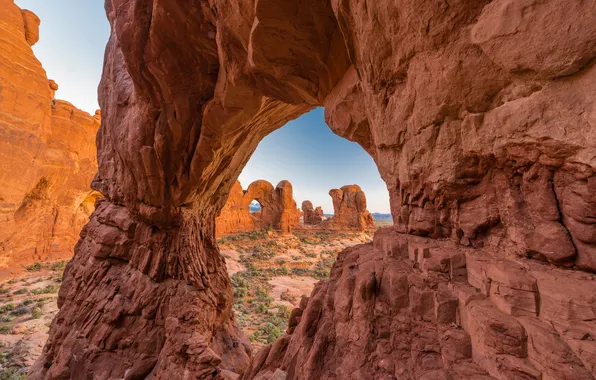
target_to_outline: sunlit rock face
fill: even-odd
[[[92,186],[104,196],[82,233],[60,291],[60,310],[50,330],[50,339],[29,378],[59,379],[93,374],[98,378],[176,378],[180,376],[221,379],[241,374],[246,379],[447,379],[452,378],[541,379],[593,379],[596,359],[593,273],[596,269],[596,116],[595,21],[593,1],[488,1],[422,2],[410,0],[246,1],[215,0],[208,2],[107,0],[106,11],[112,27],[100,90],[102,121],[97,138],[99,167]],[[291,316],[289,333],[251,359],[249,346],[233,320],[231,284],[215,242],[215,219],[260,139],[290,120],[323,104],[327,123],[335,133],[360,144],[374,159],[390,193],[394,229],[377,232],[374,243],[353,248],[341,253],[330,277]]]
[[[334,210],[334,215],[325,225],[331,228],[340,229],[354,229],[364,231],[364,230],[374,228],[374,221],[372,216],[367,209],[366,196],[358,185],[347,185],[339,189],[332,189],[329,193],[332,199]]]
[[[97,170],[95,136],[100,124],[99,116],[92,116],[76,108],[68,102],[54,99],[54,93],[59,86],[47,77],[43,68],[30,49],[39,39],[39,17],[27,10],[22,10],[10,0],[1,0],[0,7],[0,107],[0,272],[3,276],[22,269],[23,265],[37,261],[71,258],[82,226],[86,223],[99,193],[92,191],[89,185]]]
[[[246,191],[243,191],[240,182],[236,181],[223,208],[216,219],[216,235],[223,235],[266,228],[276,229],[288,233],[299,224],[300,214],[293,197],[292,185],[287,181],[282,181],[274,188],[272,184],[264,180],[257,180],[249,185]],[[253,201],[257,201],[262,209],[251,214],[250,205]]]

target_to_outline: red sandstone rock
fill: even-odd
[[[372,216],[366,208],[366,196],[359,186],[355,185],[347,185],[339,189],[334,189],[330,190],[329,194],[332,198],[334,209],[334,215],[326,225],[335,228],[342,228],[364,230],[370,228],[374,228],[374,221]]]
[[[315,209],[310,201],[306,200],[308,201],[303,201],[302,206],[302,210],[304,214],[303,220],[305,225],[316,225],[320,224],[323,220],[324,214],[322,208],[319,206]]]
[[[246,378],[334,379],[471,379],[594,378],[596,357],[593,276],[587,272],[596,270],[595,208],[596,164],[594,94],[596,85],[593,1],[487,1],[425,2],[406,0],[255,1],[159,2],[111,0],[105,6],[112,27],[99,91],[103,120],[97,137],[99,168],[92,187],[105,195],[82,234],[60,292],[60,310],[50,330],[49,341],[29,378],[59,379],[93,374],[100,378],[173,378],[184,376],[220,379],[231,371]],[[323,105],[330,129],[360,144],[373,158],[389,191],[395,231],[377,233],[376,243],[351,248],[340,254],[329,280],[316,286],[292,334],[259,352],[250,365],[242,334],[234,328],[231,285],[215,243],[215,219],[241,170],[263,137],[314,107]],[[338,190],[332,193],[337,209],[345,195]],[[49,95],[45,76],[35,86]],[[25,121],[36,112],[24,113],[15,101]],[[41,124],[26,124],[34,131]]]
[[[277,358],[261,362],[255,359],[245,379],[266,378],[281,369],[290,379],[353,378],[355,373],[362,378],[445,379],[491,378],[504,379],[593,379],[594,372],[590,350],[579,349],[576,342],[592,342],[586,339],[595,328],[592,322],[577,324],[575,334],[570,334],[568,328],[550,322],[551,313],[518,314],[513,307],[501,310],[493,295],[484,293],[483,284],[504,283],[510,290],[504,301],[524,300],[526,292],[533,292],[544,310],[559,307],[554,288],[537,286],[536,278],[520,275],[524,270],[546,281],[582,278],[594,285],[595,277],[537,264],[527,260],[498,260],[486,251],[479,254],[474,248],[459,248],[450,242],[398,234],[388,229],[380,229],[372,244],[353,247],[341,253],[328,281],[318,283],[307,303],[291,314],[303,316],[283,338],[271,346],[268,356]],[[462,265],[472,272],[483,268],[477,276],[481,288],[475,288],[464,279],[456,281],[441,267],[424,267],[424,262],[435,257],[444,257],[446,268],[462,267],[461,254],[469,255]],[[575,295],[577,315],[560,313],[560,321],[570,318],[578,322],[591,320],[590,310],[596,303],[590,287]],[[422,252],[409,262],[410,252]],[[477,259],[481,259],[482,265],[470,265]]]
[[[23,269],[22,265],[37,261],[70,258],[82,227],[87,222],[95,200],[100,194],[91,190],[89,184],[97,169],[96,158],[95,135],[99,126],[99,121],[64,101],[54,99],[54,93],[58,87],[54,81],[48,81],[46,74],[30,48],[39,38],[38,28],[40,21],[32,12],[20,9],[10,0],[1,0],[0,5],[2,11],[0,15],[0,54],[0,184],[0,269],[6,275],[8,271]]]
[[[296,208],[296,203],[293,198],[292,185],[287,181],[281,181],[275,189],[268,181],[258,180],[249,185],[247,190],[243,192],[240,182],[237,181],[231,191],[227,201],[216,220],[216,234],[222,235],[270,227],[289,233],[299,222],[299,212]],[[261,205],[261,210],[252,214],[249,207],[254,199]]]
[[[219,235],[225,235],[231,233],[247,231],[253,230],[255,227],[255,218],[251,216],[249,208],[250,202],[246,203],[244,199],[244,192],[239,181],[236,181],[230,192],[227,200],[219,215],[216,219],[216,233]]]

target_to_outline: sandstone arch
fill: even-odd
[[[582,1],[536,1],[526,9],[509,0],[455,2],[446,7],[439,2],[349,0],[168,2],[110,0],[105,7],[112,27],[100,90],[102,122],[98,135],[99,170],[92,187],[105,195],[83,231],[60,292],[60,311],[53,323],[48,343],[30,378],[62,378],[90,372],[101,378],[173,378],[187,372],[199,378],[221,378],[222,369],[243,372],[249,359],[232,317],[230,283],[214,242],[215,219],[243,166],[263,136],[317,105],[325,105],[327,123],[334,132],[362,145],[373,157],[389,189],[395,230],[376,234],[375,243],[348,250],[334,268],[330,282],[320,284],[299,312],[304,314],[296,331],[260,353],[245,377],[284,371],[292,378],[381,375],[425,379],[480,375],[589,379],[594,373],[594,344],[579,338],[593,332],[594,299],[582,290],[594,283],[556,266],[575,265],[586,271],[596,271],[595,196],[594,90],[596,86],[593,14]],[[554,344],[566,364],[539,366],[556,361],[528,348],[528,336]],[[563,303],[553,275],[567,276],[580,293],[564,292],[587,314],[576,314]],[[507,328],[515,343],[500,341],[498,328]],[[527,256],[546,260],[548,271],[533,261],[519,259]],[[375,346],[354,344],[347,337],[358,336]],[[468,270],[467,283],[456,286],[461,270]],[[337,285],[347,296],[333,302]],[[459,323],[465,330],[449,330],[450,323]],[[437,287],[427,287],[427,278],[437,280]],[[539,295],[540,304],[525,304]],[[574,325],[573,333],[560,327]],[[506,22],[512,14],[517,23]]]
[[[287,181],[282,181],[274,188],[272,184],[264,180],[257,180],[250,184],[245,192],[243,191],[240,182],[236,181],[225,204],[216,220],[216,232],[220,235],[266,228],[273,228],[285,232],[289,232],[299,224],[299,214],[293,196],[292,185]],[[249,208],[251,203],[256,200],[260,204],[261,210],[251,214]]]

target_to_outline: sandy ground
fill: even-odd
[[[0,287],[0,339],[0,379],[19,379],[19,374],[25,373],[41,353],[48,336],[49,327],[58,310],[57,305],[57,293],[63,268],[56,270],[44,269],[26,274],[5,282]],[[7,377],[10,373],[14,377]]]
[[[231,249],[224,249],[220,251],[225,260],[228,274],[231,277],[236,273],[244,271],[245,267],[239,262],[240,257],[240,253],[238,251]]]
[[[279,276],[271,279],[267,282],[273,287],[269,294],[273,298],[275,303],[278,304],[284,305],[291,309],[297,307],[302,296],[309,296],[318,280],[311,277],[303,276]],[[283,298],[291,299],[292,302],[282,299],[282,294],[285,294]]]
[[[281,306],[290,310],[298,305],[303,295],[309,296],[318,280],[309,275],[317,266],[323,258],[333,259],[337,253],[347,247],[371,241],[371,235],[355,233],[342,233],[320,237],[316,232],[302,231],[293,235],[271,234],[264,239],[253,241],[233,241],[221,245],[221,254],[225,258],[228,274],[232,276],[247,270],[241,261],[249,258],[251,265],[268,269],[285,268],[292,273],[285,275],[276,275],[268,277],[262,284],[272,302],[269,307],[269,312]],[[0,284],[0,379],[21,379],[40,354],[47,339],[50,324],[57,312],[57,294],[64,266],[62,262],[58,267],[46,264],[41,268],[28,271]],[[274,256],[264,260],[250,259],[254,253],[250,249],[255,245],[273,246]],[[247,334],[252,334],[259,326],[261,315],[248,315],[249,323],[243,327]],[[253,342],[254,349],[258,349],[263,343]],[[292,270],[302,270],[299,275],[293,274]]]

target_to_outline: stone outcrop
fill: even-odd
[[[315,209],[311,201],[306,200],[302,202],[303,222],[306,225],[318,225],[322,223],[324,215],[322,208],[319,206]]]
[[[367,209],[366,198],[365,194],[358,185],[347,185],[339,189],[333,189],[329,191],[333,203],[334,211],[334,216],[325,225],[331,228],[346,229],[355,229],[363,231],[367,229],[371,229],[375,227],[373,217]]]
[[[35,261],[52,260],[71,257],[81,229],[94,207],[94,202],[99,193],[92,191],[89,185],[97,169],[96,158],[95,136],[100,124],[99,117],[94,117],[76,108],[68,102],[53,99],[58,86],[53,80],[49,81],[43,68],[32,52],[31,46],[38,41],[40,19],[30,11],[21,9],[10,0],[0,0],[0,31],[0,250],[0,274],[5,275]]]
[[[223,235],[270,227],[285,232],[289,232],[299,224],[300,215],[293,197],[292,185],[287,181],[281,181],[274,189],[272,184],[264,180],[257,180],[249,185],[246,191],[243,191],[240,182],[236,181],[225,204],[216,220],[216,234]],[[250,205],[255,199],[261,206],[261,210],[251,214]]]
[[[228,198],[219,215],[216,219],[216,235],[224,235],[241,232],[250,231],[255,229],[255,218],[251,215],[249,207],[252,200],[248,200],[248,205],[244,197],[245,194],[239,181],[236,181],[229,194]]]
[[[367,379],[373,374],[375,379],[595,379],[596,342],[592,339],[596,326],[593,319],[596,303],[596,276],[543,265],[531,259],[505,258],[494,248],[465,248],[454,243],[396,233],[391,229],[380,229],[375,235],[373,243],[350,248],[341,253],[328,281],[319,283],[291,314],[287,334],[258,353],[244,379],[288,379]]]
[[[108,0],[105,8],[112,27],[99,94],[103,120],[97,138],[99,169],[91,186],[105,196],[83,231],[60,290],[60,310],[51,327],[49,341],[29,377],[53,379],[93,375],[99,378],[176,378],[180,376],[221,379],[233,372],[261,380],[286,373],[290,379],[328,378],[425,379],[471,378],[526,379],[585,379],[594,378],[594,307],[592,271],[596,271],[596,153],[594,108],[596,40],[593,1],[563,0],[422,2],[410,0],[251,1],[163,2]],[[256,356],[251,367],[244,339],[233,321],[231,284],[215,242],[215,219],[246,162],[264,136],[305,112],[323,105],[327,124],[337,134],[360,144],[373,158],[388,188],[395,231],[375,237],[377,243],[349,249],[340,255],[329,281],[321,283],[290,322],[295,331]]]

